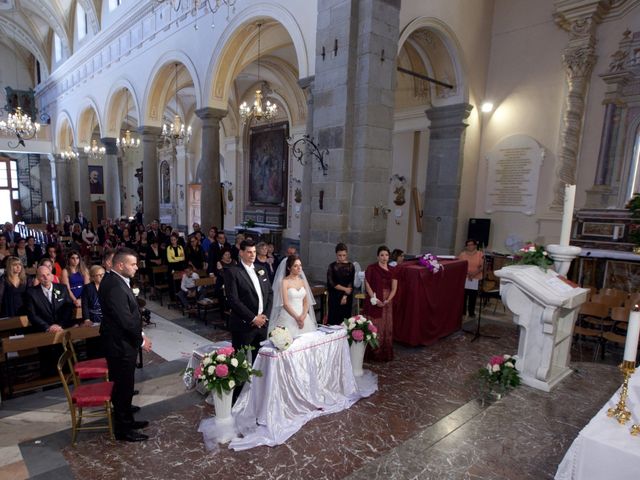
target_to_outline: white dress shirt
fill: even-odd
[[[247,266],[242,260],[240,263],[247,272],[253,284],[258,296],[259,300],[258,315],[262,314],[264,309],[263,297],[260,285],[260,281],[255,271],[254,265]]]
[[[44,285],[41,285],[42,290],[45,295],[50,303],[52,303],[52,297],[53,289],[53,285],[51,285],[49,289],[45,288]]]

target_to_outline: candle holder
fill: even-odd
[[[546,250],[548,251],[549,255],[554,262],[554,267],[556,272],[561,275],[566,276],[570,267],[571,263],[581,252],[581,248],[576,246],[551,244],[546,246]]]
[[[631,412],[626,407],[626,401],[628,394],[628,385],[630,376],[635,372],[635,363],[632,361],[623,361],[619,367],[624,376],[620,397],[619,401],[615,408],[608,409],[607,414],[609,417],[613,417],[622,425],[626,424],[631,419]],[[634,428],[632,428],[632,435],[633,433]],[[633,426],[637,428],[637,425]]]

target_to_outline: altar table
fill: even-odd
[[[615,407],[619,399],[620,388],[593,418],[589,423],[579,434],[572,444],[558,468],[555,480],[600,480],[604,479],[627,480],[638,480],[640,473],[640,436],[632,436],[629,432],[632,424],[640,424],[640,373],[638,369],[629,381],[629,394],[626,404],[632,415],[631,420],[625,425],[621,425],[613,418],[607,417],[607,410],[611,407]]]
[[[464,287],[467,269],[467,262],[463,260],[439,260],[444,267],[439,273],[431,273],[426,267],[419,265],[417,261],[406,261],[397,267],[395,274],[398,281],[398,290],[394,299],[393,324],[394,340],[412,346],[429,345],[459,330],[461,326],[463,311]]]
[[[346,330],[342,329],[328,335],[320,331],[312,332],[299,336],[287,350],[280,352],[271,346],[261,347],[253,368],[262,371],[263,377],[253,377],[251,383],[246,383],[232,411],[237,429],[244,437],[232,440],[228,447],[237,450],[243,450],[262,445],[274,446],[283,443],[300,429],[307,422],[317,417],[338,412],[347,409],[361,398],[371,395],[377,390],[377,379],[365,386],[355,380],[352,369]],[[216,434],[214,422],[202,422],[200,429],[204,434],[206,446],[211,449]]]

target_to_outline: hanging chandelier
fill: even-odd
[[[174,119],[173,123],[167,124],[168,123],[163,124],[161,136],[162,140],[167,144],[174,146],[181,145],[188,145],[192,135],[192,129],[190,125],[185,129],[185,124],[181,122],[180,116],[176,113]],[[176,111],[178,107],[178,65],[176,62],[175,67],[175,93]]]
[[[126,150],[139,148],[140,144],[140,139],[133,137],[129,129],[127,128],[122,137],[116,139],[116,145],[124,151]],[[126,120],[129,110],[128,100],[129,96],[127,87],[124,90],[126,98],[126,108],[124,118]]]
[[[60,155],[62,159],[68,159],[72,160],[78,158],[78,153],[70,146],[66,148],[66,150],[60,152]]]
[[[24,113],[21,107],[16,107],[14,113],[8,114],[7,120],[0,121],[0,130],[4,133],[11,135],[15,135],[19,141],[13,147],[9,141],[9,145],[11,148],[15,148],[19,145],[25,146],[24,140],[28,140],[34,138],[37,134],[40,128],[40,124],[32,121],[30,116]]]
[[[239,107],[239,112],[244,125],[253,117],[256,121],[273,119],[277,114],[277,105],[269,100],[265,101],[263,91],[266,93],[269,90],[266,81],[261,83],[261,87],[255,91],[255,98],[253,103],[250,107],[245,100]],[[261,47],[261,28],[262,24],[258,22],[258,56],[257,60],[258,74],[258,82],[260,82],[260,69]]]
[[[227,21],[229,18],[229,12],[235,13],[235,4],[237,0],[191,0],[191,7],[192,15],[196,15],[198,10],[203,6],[207,5],[213,16],[222,6],[227,6]],[[156,0],[157,4],[162,4],[166,2],[170,3],[175,12],[178,12],[182,7],[183,0]],[[215,28],[215,24],[212,20],[211,28]],[[194,25],[195,30],[199,29],[196,22]]]
[[[106,152],[106,147],[98,147],[97,141],[93,138],[91,146],[84,146],[84,153],[88,155],[90,159],[94,160],[98,160],[102,158]]]

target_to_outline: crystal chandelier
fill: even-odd
[[[101,159],[106,152],[106,147],[98,147],[97,141],[93,138],[91,146],[84,146],[84,153],[88,155],[90,159],[95,160]]]
[[[78,157],[78,153],[71,148],[73,147],[67,147],[67,149],[61,152],[60,153],[61,158],[67,160],[65,159],[69,159],[72,160],[77,158]]]
[[[192,9],[194,13],[200,8],[204,5],[208,6],[210,11],[214,14],[224,5],[229,9],[233,7],[233,13],[235,13],[235,8],[234,6],[237,0],[192,0]],[[157,3],[161,4],[167,1],[171,2],[172,7],[176,12],[180,10],[183,2],[183,0],[156,0]]]
[[[167,144],[175,146],[178,145],[188,145],[192,135],[192,129],[190,125],[185,129],[185,124],[181,122],[180,116],[176,113],[174,116],[174,121],[170,124],[164,124],[162,128],[161,139]],[[178,104],[178,65],[176,62],[175,67],[175,91],[176,111]]]
[[[19,145],[25,146],[24,140],[28,140],[35,137],[40,128],[40,124],[36,122],[32,122],[31,117],[22,111],[21,107],[16,107],[14,113],[8,114],[7,120],[0,121],[0,130],[5,133],[15,135],[18,139],[18,143],[14,146],[9,143],[10,148],[15,148]]]
[[[129,129],[126,129],[124,135],[120,138],[116,138],[116,145],[123,150],[135,149],[139,148],[140,144],[140,139],[133,137]],[[125,88],[126,104],[126,108],[124,118],[126,119],[129,111],[128,100],[129,96],[128,93],[128,89]]]
[[[266,92],[268,88],[266,82],[262,82],[261,87],[255,91],[255,98],[253,105],[249,106],[246,101],[241,104],[239,108],[239,112],[244,124],[252,117],[256,119],[256,121],[273,119],[277,114],[277,105],[269,100],[264,101],[263,89]],[[258,82],[260,80],[261,36],[261,28],[262,24],[258,23],[258,56],[257,60],[258,74]]]

